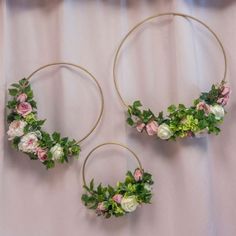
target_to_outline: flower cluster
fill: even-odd
[[[78,155],[80,151],[80,147],[75,140],[69,140],[67,137],[63,138],[60,137],[60,134],[55,132],[51,135],[41,129],[45,121],[46,120],[39,120],[37,117],[37,105],[34,99],[33,92],[29,83],[26,79],[22,79],[17,83],[11,84],[12,88],[9,89],[9,93],[12,97],[12,100],[8,101],[7,107],[10,109],[10,113],[7,119],[9,124],[9,128],[7,132],[9,139],[12,143],[15,148],[27,154],[31,159],[35,160],[39,160],[45,165],[47,169],[54,167],[56,161],[61,163],[68,162],[68,156]]]
[[[85,205],[90,209],[94,209],[98,216],[103,216],[106,218],[113,216],[119,217],[131,212],[135,211],[137,207],[144,203],[150,203],[152,196],[152,188],[153,182],[151,174],[145,172],[138,167],[133,174],[129,171],[127,172],[125,182],[118,182],[116,187],[109,186],[105,187],[100,184],[97,188],[94,188],[94,181],[92,180],[89,186],[84,186],[87,192],[87,193],[82,195],[82,200]]]
[[[211,90],[205,93],[202,93],[198,99],[196,99],[191,107],[186,107],[182,104],[177,105],[179,106],[172,105],[168,107],[168,114],[164,116],[163,112],[160,112],[157,117],[150,109],[146,110],[142,110],[142,105],[140,101],[135,101],[128,109],[128,113],[127,124],[136,128],[139,133],[145,131],[150,136],[155,135],[161,139],[166,140],[174,140],[178,137],[201,137],[209,133],[218,134],[220,131],[219,124],[222,123],[225,113],[224,106],[228,103],[230,92],[230,88],[226,86],[224,80],[218,85],[212,85]]]

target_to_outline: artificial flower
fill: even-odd
[[[226,96],[219,98],[217,101],[218,104],[223,106],[227,105],[227,104],[229,100],[229,95],[226,95]]]
[[[99,216],[103,214],[106,210],[105,203],[103,202],[99,202],[97,207],[96,210],[96,214]]]
[[[142,180],[143,175],[143,171],[139,168],[137,168],[134,172],[134,178],[137,183],[139,181]]]
[[[52,160],[57,161],[55,160],[60,160],[60,159],[64,154],[63,148],[62,148],[60,144],[57,144],[53,146],[50,150],[50,151],[52,154]]]
[[[18,114],[22,115],[24,117],[31,113],[32,111],[32,107],[30,103],[26,102],[23,102],[18,105],[16,110]]]
[[[119,194],[115,194],[112,198],[112,200],[119,204],[121,203],[123,196],[124,195]]]
[[[158,129],[158,125],[156,121],[153,121],[149,122],[146,126],[146,130],[148,135],[151,136],[155,135],[157,133]]]
[[[9,138],[7,139],[12,140],[16,137],[20,137],[24,135],[24,129],[27,124],[26,123],[26,122],[19,120],[14,120],[14,121],[10,123],[9,127],[9,131],[8,129],[7,133],[9,137]]]
[[[162,124],[158,127],[158,131],[157,134],[159,138],[166,140],[170,138],[173,134],[173,133],[170,128],[167,124],[164,123]]]
[[[141,123],[137,124],[136,128],[138,132],[142,132],[145,126],[145,124],[144,123]]]
[[[123,209],[124,210],[127,212],[131,212],[135,211],[138,205],[139,205],[135,196],[130,196],[126,197],[123,197],[121,202],[121,206]]]
[[[16,100],[21,103],[25,102],[27,99],[27,95],[24,93],[23,93],[19,95]]]
[[[35,132],[31,132],[29,133],[28,133],[22,137],[18,145],[19,150],[20,150],[27,153],[35,153],[37,149],[38,145],[38,141],[37,134]]]
[[[203,101],[202,101],[198,103],[196,107],[197,110],[203,110],[207,115],[210,111],[210,106],[206,103]]]
[[[47,150],[43,149],[40,147],[38,147],[36,151],[37,156],[40,161],[43,162],[47,159]]]
[[[231,91],[230,88],[231,87],[223,86],[221,91],[221,95],[224,96],[225,96],[229,95]]]
[[[219,120],[220,120],[224,117],[225,113],[224,108],[220,105],[216,104],[212,106],[210,106],[210,112],[214,114],[216,119]]]

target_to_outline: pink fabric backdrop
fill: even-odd
[[[112,79],[112,67],[115,51],[122,37],[135,23],[152,14],[169,11],[178,11],[193,15],[206,22],[216,31],[223,42],[228,56],[229,64],[228,81],[235,92],[236,61],[235,45],[236,37],[236,1],[229,0],[75,0],[2,0],[0,4],[0,170],[0,236],[73,236],[77,235],[122,236],[136,235],[185,236],[236,236],[236,159],[235,155],[236,111],[235,93],[233,91],[221,135],[199,139],[165,142],[137,134],[125,124],[125,112],[114,89]],[[105,98],[105,111],[102,122],[94,134],[82,144],[82,151],[79,161],[72,161],[69,165],[59,166],[47,172],[39,162],[29,161],[27,157],[11,149],[6,137],[5,109],[6,93],[9,84],[22,78],[40,66],[54,61],[67,61],[79,64],[89,69],[99,80],[103,89]],[[223,72],[223,62],[220,50],[212,36],[198,25],[190,23],[183,19],[168,17],[145,26],[126,44],[119,62],[119,83],[123,94],[128,102],[138,98],[147,106],[157,112],[174,102],[189,104],[203,90],[208,89],[211,84],[220,80]],[[153,173],[155,181],[153,204],[139,209],[133,214],[117,219],[104,220],[96,217],[82,205],[80,198],[82,191],[81,165],[86,155],[95,145],[112,140],[126,144],[137,152],[146,170]],[[32,83],[38,103],[40,117],[48,119],[45,128],[50,132],[57,130],[70,137],[79,138],[87,131],[98,114],[99,101],[96,88],[86,77],[67,69],[51,68],[38,74],[33,78]],[[87,172],[88,179],[95,175],[97,182],[102,181],[112,184],[122,179],[127,168],[134,168],[134,163],[125,152],[113,148],[102,150],[89,162]]]

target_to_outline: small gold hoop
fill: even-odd
[[[128,147],[122,144],[113,142],[106,142],[108,143],[104,143],[99,145],[92,149],[86,157],[83,164],[82,168],[82,172],[83,182],[84,186],[87,186],[85,175],[85,170],[86,164],[89,158],[94,151],[104,146],[109,145],[114,145],[119,146],[129,151],[133,156],[136,160],[140,169],[143,170],[142,165],[140,160],[134,151],[133,151]]]
[[[90,136],[97,127],[102,117],[102,116],[104,109],[104,98],[102,90],[100,85],[97,79],[86,69],[78,65],[72,63],[62,62],[57,62],[53,63],[47,64],[43,66],[34,71],[26,78],[27,82],[29,82],[33,75],[34,75],[38,72],[48,67],[59,65],[64,65],[71,66],[83,71],[84,72],[94,81],[98,88],[101,102],[99,115],[95,123],[87,134],[76,143],[78,144],[80,143]]]
[[[113,80],[115,87],[115,89],[123,105],[128,108],[128,105],[123,98],[117,84],[116,68],[119,55],[122,47],[131,34],[137,29],[141,26],[150,21],[159,17],[164,16],[172,15],[173,16],[180,16],[184,18],[187,18],[199,23],[209,30],[210,32],[215,38],[219,44],[223,54],[224,60],[224,72],[222,81],[224,81],[226,80],[227,70],[227,62],[226,53],[222,43],[218,36],[216,34],[207,24],[200,20],[192,16],[186,14],[171,12],[166,12],[168,13],[163,13],[154,15],[147,18],[143,20],[134,26],[125,36],[121,41],[115,54],[115,56],[113,64]]]

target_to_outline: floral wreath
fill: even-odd
[[[85,206],[90,209],[94,210],[97,216],[104,216],[105,218],[109,218],[112,216],[118,217],[123,216],[136,210],[138,206],[140,206],[143,204],[150,204],[152,196],[152,186],[154,183],[152,179],[152,175],[144,171],[140,161],[136,154],[132,150],[125,146],[121,144],[111,142],[102,144],[92,149],[86,158],[84,162],[82,170],[84,187],[83,188],[87,191],[82,195],[81,199]],[[91,180],[89,185],[87,185],[85,177],[85,167],[88,160],[92,153],[99,148],[106,145],[116,145],[126,149],[134,156],[138,163],[138,166],[133,173],[130,171],[127,172],[124,182],[118,182],[115,187],[109,185],[104,187],[101,183],[97,186],[94,186],[94,179]]]
[[[82,67],[71,63],[58,62],[46,65],[41,67],[32,73],[29,77],[22,79],[17,83],[12,84],[9,93],[13,98],[7,103],[7,108],[11,110],[7,117],[7,120],[9,124],[9,128],[7,132],[8,138],[11,142],[13,147],[18,150],[21,151],[29,156],[31,160],[39,160],[48,169],[54,167],[56,162],[63,163],[69,161],[69,157],[79,155],[81,150],[80,143],[88,137],[96,128],[102,116],[104,104],[102,90],[97,80],[92,74]],[[60,133],[54,132],[52,135],[43,130],[43,125],[46,120],[37,119],[37,104],[34,98],[34,94],[29,81],[32,76],[39,71],[47,67],[56,65],[63,65],[75,67],[81,70],[91,77],[98,87],[101,100],[101,108],[99,116],[95,124],[92,128],[81,140],[77,141],[73,138],[72,140],[67,137],[61,137]]]
[[[230,89],[226,84],[227,62],[225,50],[220,40],[213,30],[203,22],[198,19],[191,16],[179,13],[163,13],[146,18],[131,29],[123,39],[118,47],[115,57],[113,67],[113,77],[116,90],[121,101],[127,108],[127,123],[139,132],[145,131],[150,136],[156,136],[161,139],[166,140],[176,140],[176,138],[193,137],[201,137],[206,135],[212,133],[217,135],[220,131],[219,125],[222,123],[226,112],[224,107],[228,102],[230,93]],[[194,21],[199,23],[209,30],[216,39],[220,46],[223,52],[225,69],[223,79],[220,83],[212,86],[209,92],[204,92],[196,99],[194,101],[192,106],[187,107],[183,104],[169,106],[167,110],[167,115],[160,111],[158,115],[156,115],[149,109],[143,109],[141,101],[136,101],[131,105],[127,105],[122,97],[118,88],[116,72],[116,66],[121,49],[129,36],[142,25],[152,20],[162,16],[168,16],[166,15],[180,16]]]

